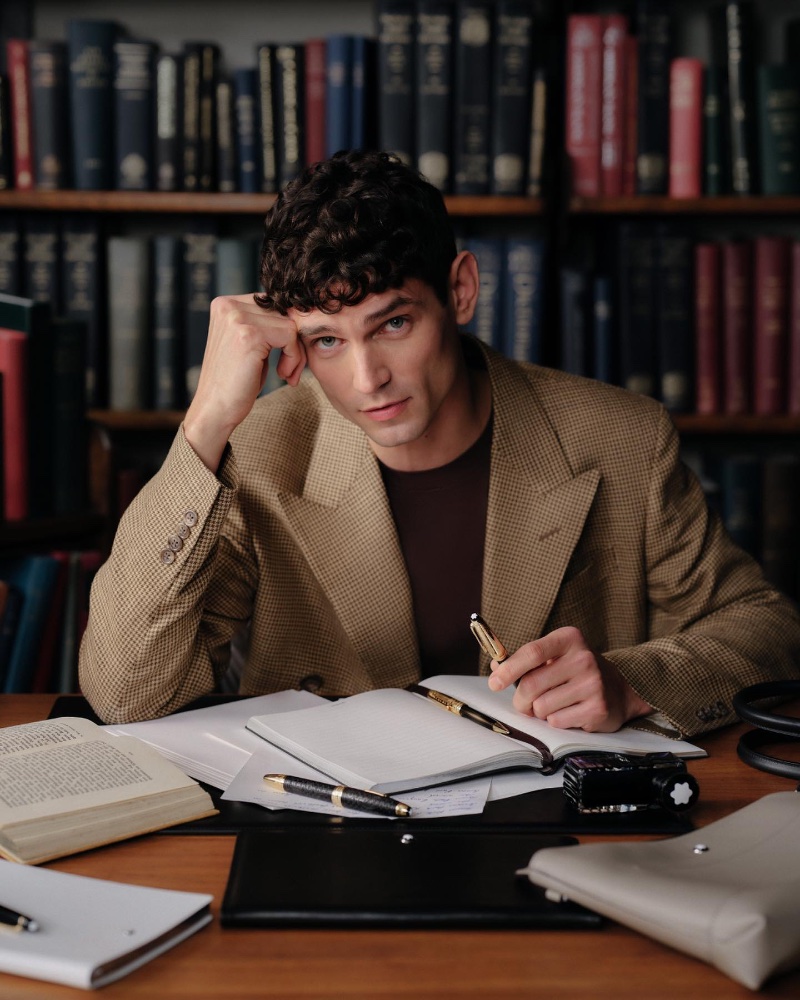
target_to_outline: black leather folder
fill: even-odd
[[[593,928],[601,923],[600,916],[572,902],[554,903],[516,871],[526,866],[535,849],[575,843],[574,838],[468,830],[461,831],[423,830],[407,834],[384,828],[368,830],[342,827],[322,829],[249,829],[239,833],[220,913],[221,925],[241,927],[346,928]]]

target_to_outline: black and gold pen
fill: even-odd
[[[470,617],[470,629],[483,650],[496,662],[502,663],[509,655],[504,645],[483,618],[477,613],[472,613]]]
[[[294,776],[281,774],[267,774],[262,777],[266,784],[275,790],[283,791],[309,798],[329,802],[336,806],[387,816],[407,817],[411,815],[411,807],[388,796],[374,791],[352,788],[342,785],[334,785]]]

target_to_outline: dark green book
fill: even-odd
[[[792,195],[800,193],[800,64],[787,65],[762,65],[758,67],[758,116],[760,132],[760,158],[762,181],[762,193],[766,195]]]
[[[669,75],[672,50],[672,13],[669,5],[662,0],[637,0],[635,21],[638,40],[638,63],[639,85],[636,174],[636,189],[638,194],[652,195],[666,194],[668,189],[669,103]]]
[[[753,4],[747,0],[727,4],[725,10],[727,38],[729,109],[731,144],[731,172],[733,193],[740,195],[754,195],[760,192],[756,102],[755,59],[755,20]]]
[[[727,73],[720,65],[711,64],[706,68],[705,79],[705,90],[703,110],[703,139],[704,147],[703,190],[705,195],[716,196],[728,193],[730,189],[729,172],[727,93]]]

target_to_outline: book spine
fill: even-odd
[[[86,417],[86,326],[82,321],[57,318],[53,322],[51,334],[53,338],[53,400],[54,418],[49,459],[52,463],[53,511],[54,515],[68,515],[87,510],[88,484],[88,439]]]
[[[305,41],[304,70],[305,165],[310,165],[324,159],[326,151],[325,128],[326,104],[326,44],[324,38],[314,38]]]
[[[785,238],[761,236],[755,239],[754,335],[753,398],[754,412],[759,415],[773,415],[785,412],[787,377],[786,366],[787,358],[789,279],[789,243]]]
[[[732,188],[735,195],[751,195],[759,193],[756,117],[755,48],[755,22],[752,3],[746,2],[728,2],[725,7],[727,43],[729,112],[730,123]]]
[[[29,46],[31,109],[34,161],[33,173],[35,186],[41,189],[58,189],[70,187],[70,152],[68,126],[67,52],[65,43],[30,40]]]
[[[564,267],[560,273],[561,323],[561,336],[560,369],[576,375],[587,376],[591,373],[588,353],[589,343],[589,277],[586,271],[580,268]]]
[[[13,165],[11,145],[12,129],[9,93],[9,81],[6,75],[0,73],[0,191],[10,189],[13,184]]]
[[[155,138],[155,168],[156,188],[161,191],[177,191],[182,183],[182,160],[180,140],[182,127],[181,116],[183,68],[181,56],[173,54],[161,54],[157,57],[155,72],[156,133]]]
[[[625,81],[626,85],[624,111],[622,182],[622,196],[635,196],[637,183],[638,119],[638,105],[639,101],[638,84],[639,58],[638,39],[633,35],[626,35],[624,51],[625,59]]]
[[[68,26],[69,90],[73,159],[73,180],[78,190],[110,190],[113,186],[113,143],[108,140],[114,134],[113,49],[118,27],[111,21],[70,20]]]
[[[330,35],[326,40],[326,152],[328,157],[341,150],[350,148],[352,101],[353,38],[348,35]]]
[[[214,294],[219,296],[251,294],[257,286],[258,248],[253,240],[245,237],[218,238],[216,248],[216,274]]]
[[[543,176],[544,156],[547,132],[546,124],[547,120],[547,100],[548,88],[546,72],[543,67],[537,67],[534,72],[532,86],[530,141],[526,194],[530,197],[540,197],[543,189]]]
[[[28,52],[28,39],[8,39],[6,45],[11,114],[14,186],[20,190],[31,190],[34,185],[34,155],[32,143],[31,86]]]
[[[454,11],[453,4],[447,0],[420,0],[417,11],[414,61],[416,74],[415,103],[416,138],[415,143],[417,168],[435,186],[443,192],[450,191],[452,165],[453,51]]]
[[[625,99],[626,42],[628,26],[627,18],[622,15],[608,14],[604,19],[602,38],[601,132],[601,191],[604,196],[615,197],[622,195],[625,115]]]
[[[238,190],[247,193],[257,193],[260,189],[258,114],[258,84],[257,73],[254,68],[241,68],[233,71],[234,105],[237,156],[236,161]]]
[[[567,28],[566,109],[566,151],[571,167],[571,190],[574,195],[596,198],[601,192],[600,173],[600,144],[602,77],[602,47],[603,19],[601,15],[570,15]]]
[[[201,43],[200,48],[199,128],[198,179],[198,190],[205,192],[217,190],[217,144],[216,95],[219,73],[220,49],[218,45],[210,43]]]
[[[725,74],[719,66],[711,64],[705,69],[703,115],[702,125],[703,133],[703,193],[710,196],[723,195],[728,189],[726,165],[729,159],[727,151],[725,110],[726,106],[726,97]]]
[[[639,39],[637,189],[638,194],[666,194],[668,189],[669,95],[669,72],[671,53],[672,20],[669,6],[661,0],[637,0],[636,17],[637,34]]]
[[[21,258],[22,252],[21,231],[18,218],[13,213],[1,213],[0,218],[0,293],[17,296],[21,294],[22,283],[21,270]]]
[[[183,317],[186,400],[191,401],[196,391],[203,359],[208,330],[210,305],[216,285],[216,246],[217,238],[211,222],[204,224],[200,219],[193,225],[193,231],[183,236]]]
[[[656,395],[656,339],[655,290],[656,286],[655,259],[655,241],[652,233],[634,223],[623,223],[620,227],[619,312],[620,316],[619,339],[620,384],[631,391],[647,395]]]
[[[298,176],[304,165],[303,104],[303,47],[299,44],[280,44],[275,47],[274,83],[275,87],[275,132],[278,187],[282,188]]]
[[[271,193],[277,191],[277,169],[274,112],[273,47],[267,43],[257,46],[257,61],[256,65],[258,86],[257,98],[258,118],[258,133],[261,145],[260,154],[260,178],[262,191]]]
[[[415,74],[415,33],[416,11],[414,0],[378,0],[377,11],[378,37],[378,107],[379,147],[396,154],[405,163],[410,165],[416,162],[414,108]]]
[[[153,405],[155,410],[169,410],[180,409],[184,404],[184,366],[182,356],[182,337],[180,321],[181,302],[180,289],[180,240],[176,235],[162,234],[153,237],[153,328],[154,332],[153,355]]]
[[[686,412],[692,409],[694,395],[693,386],[694,364],[694,331],[692,310],[693,294],[693,269],[691,241],[688,237],[670,232],[664,227],[657,238],[657,314],[658,320],[657,343],[659,359],[659,396],[665,408],[672,412]]]
[[[758,66],[758,121],[760,128],[760,154],[762,193],[766,195],[792,195],[800,193],[800,66],[796,65]]]
[[[29,215],[25,220],[23,227],[23,290],[26,297],[38,302],[50,302],[54,315],[61,312],[60,235],[60,222],[54,214]]]
[[[27,414],[28,396],[28,355],[26,334],[16,331],[0,329],[0,372],[2,376],[2,394],[3,474],[3,503],[5,520],[12,521],[25,519],[29,513],[29,431]]]
[[[125,236],[109,238],[107,242],[107,259],[109,298],[109,404],[112,409],[134,411],[146,409],[150,406],[150,321],[149,308],[152,301],[151,264],[151,246],[148,237]]]
[[[670,69],[669,138],[669,196],[675,198],[699,198],[702,190],[703,65],[699,59],[684,57],[672,60]]]
[[[613,283],[611,276],[601,274],[594,277],[591,290],[592,302],[592,336],[593,378],[609,384],[616,384],[616,372],[614,331],[614,306]]]
[[[374,148],[376,131],[375,124],[375,104],[374,100],[375,84],[376,50],[373,39],[363,35],[354,35],[352,41],[352,49],[350,127],[349,147],[355,149]]]
[[[151,190],[154,185],[155,167],[154,144],[154,94],[156,46],[150,42],[126,41],[114,44],[114,67],[115,185],[118,190]]]
[[[181,181],[182,191],[199,191],[200,151],[200,64],[201,58],[199,46],[188,44],[184,46],[181,64],[182,70],[181,93],[181,144],[182,152]]]
[[[508,237],[505,242],[505,261],[503,277],[504,300],[503,307],[504,350],[507,356],[518,361],[541,363],[543,348],[543,317],[545,245],[542,239],[534,237]]]
[[[488,236],[480,237],[474,236],[464,241],[464,249],[468,250],[477,258],[480,278],[480,291],[473,318],[465,328],[483,342],[499,351],[503,351],[505,344],[503,315],[504,293],[504,251],[502,238]]]
[[[493,69],[491,125],[490,129],[491,157],[490,194],[518,196],[525,192],[527,159],[530,143],[530,135],[521,124],[531,120],[533,40],[533,17],[531,5],[523,0],[500,0],[495,11],[495,29],[492,59]]]
[[[105,289],[99,224],[95,217],[66,215],[62,228],[61,260],[64,316],[86,324],[85,371],[86,404],[93,408],[103,408],[107,400],[107,338],[105,318]]]
[[[217,187],[220,192],[233,192],[237,190],[237,179],[233,87],[230,79],[220,79],[217,84],[216,93],[217,149],[216,165]]]
[[[454,74],[453,190],[456,195],[487,195],[490,188],[490,165],[491,143],[493,10],[491,4],[480,0],[460,0],[456,10],[454,45]]]
[[[694,302],[695,348],[695,409],[698,414],[709,415],[721,412],[721,295],[721,255],[719,243],[696,243],[694,250],[695,284]]]
[[[723,456],[720,465],[721,511],[723,523],[732,540],[754,558],[758,559],[760,555],[761,495],[761,477],[762,473],[760,460],[755,455],[743,454]]]
[[[751,377],[753,362],[753,263],[752,246],[749,241],[727,241],[722,244],[722,363],[722,382],[723,412],[728,415],[737,415],[749,412],[751,407]]]
[[[761,563],[767,580],[795,601],[800,595],[800,553],[796,525],[796,514],[800,504],[800,462],[796,455],[765,455],[762,465],[762,502]]]
[[[789,380],[787,412],[794,416],[800,416],[800,240],[793,240],[791,246],[790,276],[791,280],[789,335],[789,355],[788,376]]]

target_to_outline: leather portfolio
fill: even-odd
[[[543,891],[517,874],[535,849],[575,843],[570,837],[479,831],[396,831],[381,824],[373,829],[339,828],[246,829],[238,835],[220,916],[223,926],[280,927],[349,927],[372,928],[455,927],[596,928],[602,918],[578,905],[549,902]]]

